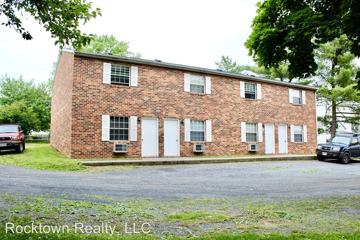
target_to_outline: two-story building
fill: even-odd
[[[66,155],[75,158],[106,158],[114,156],[170,157],[177,156],[193,156],[197,150],[206,155],[233,155],[254,152],[261,154],[298,154],[313,153],[316,147],[317,132],[316,127],[316,109],[315,88],[301,85],[229,73],[221,71],[155,61],[98,54],[93,54],[63,50],[60,56],[53,85],[51,131],[51,145]],[[122,155],[114,154],[114,144],[118,144],[115,150],[125,151]]]

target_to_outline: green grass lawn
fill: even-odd
[[[193,236],[202,236],[198,239],[278,239],[294,239],[322,239],[326,240],[337,239],[359,239],[360,229],[360,197],[352,197],[292,200],[274,201],[266,201],[259,199],[232,198],[216,199],[189,199],[167,200],[139,199],[120,200],[98,195],[93,196],[93,200],[70,200],[65,196],[55,198],[48,196],[39,197],[5,194],[0,197],[0,240],[6,222],[11,222],[17,225],[26,225],[30,223],[54,226],[65,225],[73,226],[74,223],[83,223],[90,226],[106,223],[116,227],[117,231],[114,236],[98,234],[89,238],[78,233],[74,235],[71,233],[59,236],[52,235],[32,236],[28,235],[13,237],[18,235],[11,235],[4,239],[99,239],[197,239]],[[145,222],[151,224],[151,234],[147,235],[135,234],[136,238],[124,232],[124,223],[134,223],[138,226]]]
[[[86,169],[86,167],[80,164],[79,161],[67,158],[67,157],[61,154],[54,149],[48,144],[42,143],[26,143],[26,149],[24,153],[6,152],[2,152],[0,155],[0,164],[9,164],[36,169],[45,170],[73,171],[82,171]]]

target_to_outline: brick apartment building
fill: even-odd
[[[316,147],[316,109],[315,88],[272,80],[264,79],[201,68],[161,62],[96,54],[83,53],[64,50],[60,55],[53,87],[51,130],[51,145],[66,155],[75,158],[107,158],[115,156],[141,156],[145,157],[170,156],[194,156],[194,144],[202,144],[204,155],[229,155],[249,153],[249,147],[259,154],[294,154],[313,153]],[[127,152],[123,154],[114,154],[114,143],[123,143],[120,148],[127,147]]]

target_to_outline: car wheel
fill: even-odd
[[[349,153],[344,153],[344,154],[341,158],[341,160],[340,158],[341,163],[346,164],[350,163],[350,157]]]
[[[25,149],[25,145],[26,144],[22,143],[16,148],[18,149],[16,149],[18,153],[22,153]]]
[[[325,157],[318,155],[317,158],[317,160],[321,161],[325,161]]]

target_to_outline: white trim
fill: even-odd
[[[303,142],[306,143],[308,142],[307,133],[307,125],[303,125]]]
[[[293,103],[293,91],[290,87],[288,93],[289,103]]]
[[[111,84],[111,64],[109,63],[104,63],[103,66],[103,83],[106,84]]]
[[[184,141],[186,142],[190,142],[190,138],[191,124],[190,119],[184,119]]]
[[[205,78],[205,93],[207,94],[211,94],[211,77],[207,76]]]
[[[258,100],[262,99],[262,93],[261,84],[259,83],[257,83],[257,99],[260,99]]]
[[[131,66],[130,69],[130,86],[135,87],[139,86],[138,85],[138,67],[136,66]]]
[[[263,124],[262,123],[258,123],[258,142],[263,142],[263,126],[262,128]]]
[[[302,104],[304,104],[305,106],[306,102],[306,91],[305,90],[301,90],[302,96]]]
[[[129,121],[129,141],[137,141],[137,116],[130,116]]]
[[[241,140],[242,142],[246,142],[246,122],[241,122],[240,131],[241,129]]]
[[[206,142],[212,142],[212,122],[210,119],[205,121],[206,135]]]
[[[292,142],[293,144],[294,140],[294,125],[290,125],[290,136],[291,134],[290,138],[290,142]]]
[[[190,74],[186,73],[184,73],[184,91],[186,92],[190,92]]]
[[[245,98],[245,82],[244,81],[240,81],[240,96],[241,98]]]
[[[102,141],[109,141],[110,139],[110,115],[102,115]]]

